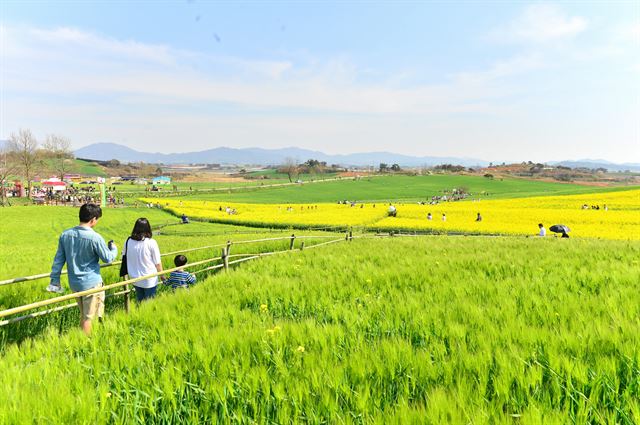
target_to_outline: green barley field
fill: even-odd
[[[290,252],[288,239],[232,246],[232,255],[279,250],[288,252],[232,266],[228,272],[200,274],[197,286],[184,291],[161,290],[158,298],[124,313],[122,297],[108,299],[106,319],[88,340],[77,328],[77,308],[0,327],[0,423],[157,424],[192,423],[283,423],[550,424],[634,424],[640,422],[640,263],[640,242],[546,238],[437,236],[378,238],[356,235],[356,239],[300,251],[300,239]],[[344,239],[344,234],[264,229],[206,223],[176,224],[179,219],[155,208],[106,209],[96,231],[122,245],[136,218],[149,217],[162,252],[234,242],[305,234],[307,246],[336,238]],[[60,231],[77,223],[75,207],[9,207],[0,211],[0,279],[49,271]],[[46,279],[0,286],[0,310],[48,298]],[[220,246],[186,254],[192,262],[220,255]],[[304,186],[315,201],[333,192],[311,192],[332,183]],[[116,267],[102,269],[105,282],[117,282]],[[376,179],[335,184],[378,184]],[[262,192],[276,199],[283,188]],[[556,190],[586,190],[564,184]],[[413,180],[399,179],[394,191]],[[163,265],[170,268],[172,256],[164,256]],[[499,196],[515,193],[507,188]]]
[[[187,292],[167,293],[130,313],[114,312],[88,341],[79,331],[50,329],[31,342],[6,347],[0,372],[3,381],[1,423],[30,423],[34,420],[51,423],[364,423],[636,423],[640,413],[640,339],[638,332],[640,274],[636,263],[640,247],[624,242],[431,237],[416,239],[361,240],[325,247],[329,252],[305,251],[245,264],[232,272],[213,276]]]
[[[293,203],[336,202],[340,200],[379,201],[401,200],[412,201],[423,201],[437,195],[443,195],[445,190],[450,191],[455,188],[466,188],[476,198],[487,199],[510,198],[533,196],[578,194],[617,190],[628,190],[629,186],[610,187],[606,188],[565,183],[526,180],[513,178],[497,179],[489,179],[477,176],[455,175],[436,175],[425,176],[407,176],[403,175],[389,176],[364,177],[358,180],[346,178],[340,181],[314,182],[271,188],[255,188],[251,189],[239,187],[232,190],[217,192],[202,191],[193,193],[184,199],[196,199],[258,203]],[[162,197],[166,194],[155,192],[150,195]]]

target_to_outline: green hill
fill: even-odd
[[[617,187],[609,188],[519,179],[489,179],[478,176],[451,175],[409,176],[392,176],[363,178],[359,180],[347,179],[340,181],[323,182],[272,188],[233,191],[229,193],[199,194],[188,199],[223,199],[228,201],[258,203],[292,203],[335,202],[342,200],[377,201],[402,200],[426,200],[435,195],[443,195],[443,190],[450,190],[463,187],[479,198],[507,198],[543,195],[556,195],[601,192],[601,191],[630,189]]]
[[[99,165],[95,163],[79,159],[75,159],[77,171],[77,173],[82,175],[89,176],[97,176],[106,177],[107,174],[103,171]]]

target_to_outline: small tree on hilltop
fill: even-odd
[[[285,159],[284,164],[280,167],[279,171],[286,173],[290,183],[294,181],[292,180],[297,177],[299,171],[296,159],[289,157]]]
[[[68,138],[52,134],[47,136],[43,145],[46,154],[49,159],[49,166],[59,179],[63,180],[65,175],[77,169],[73,154],[71,150],[71,144]]]
[[[20,129],[18,134],[13,133],[10,135],[9,142],[10,149],[15,152],[16,159],[20,173],[21,173],[27,183],[27,197],[31,196],[32,181],[39,163],[38,145],[37,141],[29,129]]]
[[[5,145],[0,147],[0,206],[9,205],[6,193],[9,180],[15,173],[18,167],[15,156],[15,152],[11,150],[11,145]]]

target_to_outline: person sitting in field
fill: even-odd
[[[188,217],[184,214],[182,214],[181,219],[181,223],[184,224],[188,224],[189,222],[189,221]]]
[[[391,217],[396,217],[397,215],[397,210],[395,206],[391,205],[390,205],[388,209],[388,216]]]
[[[446,222],[446,215],[444,212],[442,215],[442,221],[445,222]]]
[[[181,269],[183,266],[187,264],[187,260],[186,256],[182,255],[177,255],[174,259],[174,266],[181,268],[170,273],[169,278],[165,282],[166,285],[168,285],[173,289],[182,288],[187,289],[196,283],[196,279],[195,275],[187,272]]]
[[[481,222],[482,221],[482,217],[480,213],[478,211],[477,216],[477,217],[475,221],[477,222]]]
[[[429,212],[427,215],[427,220],[431,221],[432,219],[432,214]]]
[[[539,232],[538,236],[543,237],[547,236],[546,235],[546,230],[542,223],[540,223],[538,224],[539,228]]]

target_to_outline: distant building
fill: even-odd
[[[51,179],[43,180],[41,183],[42,187],[46,189],[49,189],[53,191],[64,191],[66,188],[66,183],[57,178],[49,178]]]
[[[68,175],[64,175],[64,179],[62,179],[66,182],[75,183],[80,183],[83,179],[83,177],[79,174],[66,174]]]
[[[161,176],[153,178],[152,183],[154,185],[171,184],[171,178],[166,176]]]

